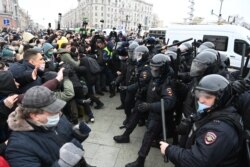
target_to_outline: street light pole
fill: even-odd
[[[127,30],[128,18],[130,16],[126,15],[125,30],[126,31]]]
[[[18,5],[16,4],[14,4],[16,17],[15,16],[16,20],[16,28],[20,27],[19,26],[18,13],[18,9],[17,11]]]
[[[221,1],[219,13],[218,18],[218,23],[221,23],[222,19],[222,14],[221,14],[223,2],[225,0],[219,0]]]

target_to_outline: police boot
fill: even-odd
[[[130,141],[130,137],[127,135],[122,134],[124,135],[114,136],[113,139],[118,143],[129,143]]]
[[[144,167],[145,158],[143,157],[141,157],[139,156],[136,161],[129,163],[124,167]]]
[[[80,162],[79,163],[80,166],[83,167],[95,167],[97,166],[92,166],[87,163],[85,159],[86,158],[82,158]]]
[[[116,107],[116,110],[120,110],[125,108],[124,107],[122,103],[120,106]]]

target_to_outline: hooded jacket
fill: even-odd
[[[55,128],[49,129],[42,126],[38,126],[33,124],[22,118],[22,113],[20,108],[18,107],[15,111],[10,114],[7,123],[8,121],[9,128],[13,131],[10,136],[5,154],[10,166],[15,167],[19,167],[23,166],[28,167],[59,167],[58,163],[59,155],[59,150],[65,143],[70,142],[73,138],[73,132],[71,124],[68,121],[65,116],[61,116],[60,120],[58,124]]]
[[[80,62],[81,61],[75,61],[71,56],[69,52],[65,49],[58,49],[58,52],[56,53],[60,54],[61,61],[62,61],[67,64],[69,64],[73,67],[75,67],[79,66]]]

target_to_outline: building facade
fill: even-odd
[[[130,31],[131,30],[135,30],[138,28],[138,24],[141,24],[144,30],[148,30],[152,23],[152,11],[153,5],[142,0],[78,0],[78,7],[70,11],[63,15],[62,20],[62,26],[65,28],[72,28],[81,27],[83,20],[88,20],[88,27],[98,29],[107,29],[115,27],[118,29],[122,29]],[[103,20],[103,22],[100,21]]]
[[[19,0],[0,0],[0,29],[4,27],[9,28],[19,28],[22,30],[28,29],[30,24],[32,22],[30,17],[27,12],[20,8],[18,1]]]

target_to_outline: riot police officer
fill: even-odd
[[[239,134],[242,129],[241,118],[236,111],[236,109],[229,104],[231,96],[228,91],[230,87],[228,80],[222,76],[217,74],[211,74],[202,78],[195,89],[195,94],[198,106],[196,107],[197,114],[192,115],[187,119],[186,124],[189,130],[186,132],[189,134],[184,149],[179,146],[170,145],[164,142],[161,142],[161,152],[169,157],[169,160],[179,167],[200,167],[211,166],[216,167],[227,166],[235,167],[240,166],[241,140]]]
[[[126,91],[125,104],[124,108],[125,110],[126,118],[123,122],[123,125],[126,125],[128,123],[131,113],[131,111],[135,104],[135,96],[137,92],[137,90],[142,91],[149,81],[150,79],[150,70],[148,65],[148,61],[149,51],[146,46],[140,46],[136,43],[132,43],[129,47],[128,54],[129,54],[129,58],[127,67],[126,80],[126,86],[122,86],[120,87],[121,91]]]
[[[145,99],[137,104],[134,109],[134,113],[137,113],[137,119],[138,121],[138,116],[141,113],[149,112],[148,121],[148,128],[144,135],[141,147],[139,151],[137,160],[133,162],[126,165],[126,167],[143,167],[144,165],[145,159],[148,154],[149,153],[152,141],[157,138],[162,131],[161,118],[161,106],[160,99],[163,98],[164,100],[164,104],[165,108],[166,116],[167,117],[172,114],[173,109],[176,101],[176,97],[174,91],[172,79],[173,70],[169,66],[167,62],[168,58],[166,55],[160,54],[156,54],[150,62],[150,65],[152,77],[146,91],[146,99]],[[130,134],[135,127],[136,123],[132,127],[128,126],[126,130],[122,136],[127,136],[129,140]],[[115,136],[114,140],[118,141],[120,136]]]

